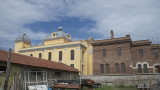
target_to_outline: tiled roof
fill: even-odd
[[[79,72],[77,69],[69,67],[69,66],[62,63],[51,61],[43,59],[33,57],[19,54],[15,53],[12,52],[11,57],[11,63],[14,63],[24,65],[34,66],[36,67],[47,68],[57,70],[71,71],[75,72]],[[8,52],[6,51],[0,50],[0,61],[7,61],[8,59]]]

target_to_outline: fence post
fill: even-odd
[[[6,72],[6,77],[4,86],[4,90],[7,90],[8,86],[9,77],[10,71],[10,65],[11,57],[11,53],[12,49],[10,47],[8,54],[7,69]]]

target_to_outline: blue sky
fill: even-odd
[[[0,49],[4,49],[13,48],[14,50],[14,42],[17,36],[21,35],[25,32],[30,38],[33,46],[37,44],[43,40],[47,35],[53,32],[56,32],[58,27],[62,26],[65,33],[71,34],[73,40],[77,40],[88,39],[91,35],[95,40],[100,39],[110,39],[110,30],[113,29],[114,31],[115,37],[123,37],[127,34],[131,35],[132,40],[137,40],[150,39],[154,38],[153,41],[160,41],[159,34],[160,36],[160,4],[159,6],[160,0],[1,0],[0,7]]]

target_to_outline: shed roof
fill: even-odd
[[[12,52],[11,57],[11,63],[20,64],[22,65],[26,65],[38,67],[51,69],[58,70],[68,71],[75,72],[79,72],[78,70],[69,66],[59,62],[51,61],[43,59],[33,57],[19,54],[15,53]],[[0,50],[0,61],[7,61],[8,59],[8,52],[6,51]]]

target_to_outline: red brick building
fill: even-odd
[[[113,32],[111,29],[111,39],[97,40],[93,42],[92,41],[93,49],[93,73],[94,75],[103,74],[125,74],[144,73],[160,73],[160,60],[159,56],[160,50],[160,44],[151,44],[153,43],[149,40],[133,41],[132,41],[129,34],[124,37],[118,38],[114,38]]]

